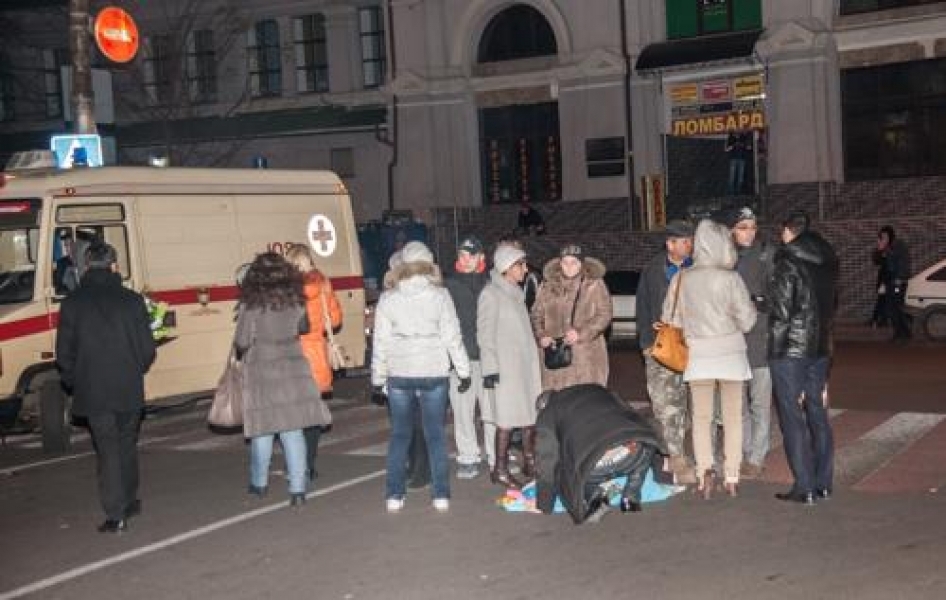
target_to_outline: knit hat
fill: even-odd
[[[526,256],[524,251],[511,245],[501,244],[495,250],[493,262],[496,269],[500,274],[504,273],[517,262]]]
[[[571,256],[576,258],[579,260],[583,260],[584,254],[582,247],[576,244],[570,244],[563,247],[560,252],[560,257],[563,258],[567,256]]]
[[[402,259],[404,263],[420,262],[433,263],[434,259],[433,255],[426,245],[418,241],[411,241],[404,245],[400,252]]]
[[[693,237],[694,231],[692,224],[686,221],[680,220],[675,220],[668,223],[665,227],[665,234],[667,238],[684,238]]]
[[[470,235],[462,240],[458,247],[458,251],[465,251],[472,255],[479,254],[484,252],[484,247],[482,242],[476,236]]]

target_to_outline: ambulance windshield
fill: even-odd
[[[7,304],[25,302],[32,300],[34,291],[36,261],[39,239],[39,200],[2,200],[0,204],[0,304]]]

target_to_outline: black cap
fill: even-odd
[[[480,254],[484,252],[484,247],[482,242],[475,236],[471,235],[464,238],[458,246],[458,250],[465,251],[471,254]]]
[[[686,221],[680,220],[675,220],[668,223],[665,227],[665,234],[667,238],[684,238],[693,237],[694,231],[692,224]]]
[[[584,256],[583,250],[581,246],[576,244],[568,244],[561,249],[560,253],[560,257],[563,258],[567,256],[571,256],[581,260]]]

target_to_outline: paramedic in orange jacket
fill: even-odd
[[[342,324],[342,313],[341,308],[332,288],[330,280],[316,268],[314,255],[308,245],[298,243],[291,246],[286,255],[287,259],[304,275],[304,292],[306,300],[306,312],[309,324],[309,332],[300,336],[303,353],[308,361],[315,380],[323,398],[330,398],[332,393],[333,373],[329,359],[325,327],[327,320],[335,330]],[[307,444],[308,474],[310,481],[315,479],[316,475],[315,463],[319,439],[322,431],[322,426],[313,426],[304,429]]]

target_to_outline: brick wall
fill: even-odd
[[[762,234],[775,240],[775,227],[791,210],[804,209],[813,217],[816,227],[837,249],[841,262],[839,317],[846,320],[866,320],[872,312],[875,291],[876,269],[871,260],[877,232],[883,225],[890,225],[909,246],[914,274],[946,255],[946,177],[923,178],[849,183],[810,183],[770,186],[762,197],[755,199],[762,216]],[[626,198],[540,204],[535,207],[544,217],[549,232],[545,235],[524,238],[523,242],[533,264],[541,266],[566,243],[580,243],[591,255],[601,258],[610,269],[640,269],[662,246],[662,234],[629,229],[630,204]],[[472,233],[482,238],[491,252],[497,240],[511,233],[516,224],[518,205],[499,205],[476,208],[436,209],[430,213],[432,246],[442,264],[453,264],[457,239]],[[730,206],[733,199],[716,197],[703,200],[703,206]]]

